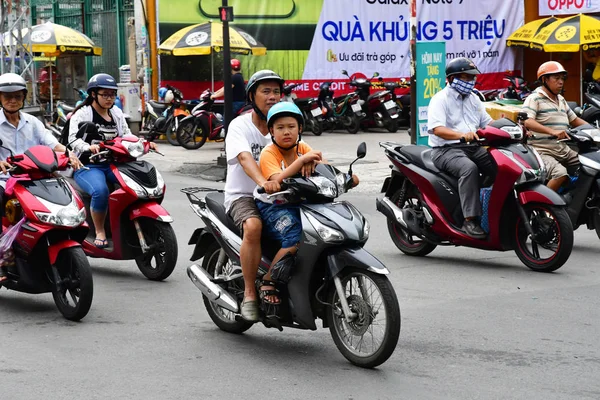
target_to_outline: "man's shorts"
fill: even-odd
[[[275,205],[257,201],[257,206],[261,213],[263,221],[263,229],[269,239],[280,242],[282,248],[290,248],[298,244],[301,238],[302,232],[302,226],[299,207],[294,205],[287,204],[283,205]]]
[[[577,166],[579,163],[578,154],[568,146],[563,143],[554,144],[556,143],[546,144],[536,143],[533,147],[537,150],[545,164],[548,176],[548,179],[557,179],[568,175],[566,167],[573,166]]]
[[[256,205],[256,203],[253,197],[241,197],[232,202],[229,211],[229,215],[233,220],[236,226],[243,232],[243,223],[250,218],[254,218],[261,219],[261,215]]]

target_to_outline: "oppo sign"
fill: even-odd
[[[539,15],[542,16],[564,14],[570,14],[587,13],[600,12],[600,0],[539,0]]]

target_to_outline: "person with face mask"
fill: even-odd
[[[436,167],[458,179],[458,189],[464,220],[462,230],[468,235],[475,238],[482,239],[486,237],[485,231],[481,228],[479,219],[482,213],[480,198],[480,170],[487,178],[495,179],[497,166],[484,148],[476,145],[460,147],[445,146],[463,141],[472,142],[479,139],[476,133],[477,129],[485,127],[494,120],[486,112],[483,104],[479,98],[473,91],[477,76],[481,73],[469,58],[456,58],[448,62],[446,69],[447,86],[433,96],[428,107],[428,130],[429,136],[428,143],[432,148],[432,160]]]
[[[528,118],[525,122],[525,127],[535,134],[538,139],[529,143],[537,150],[545,164],[549,178],[547,186],[556,191],[568,180],[567,167],[574,167],[579,165],[578,154],[564,143],[556,140],[569,138],[566,131],[570,126],[576,127],[587,123],[573,112],[562,95],[563,86],[567,78],[567,72],[561,64],[555,61],[550,61],[542,64],[538,69],[537,76],[542,85],[528,96],[523,105],[523,111],[527,113]]]

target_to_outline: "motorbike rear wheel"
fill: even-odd
[[[171,224],[148,218],[140,218],[139,221],[147,245],[155,248],[145,254],[138,256],[135,260],[138,267],[144,276],[150,280],[157,281],[162,281],[171,275],[176,265],[178,254],[177,238]]]
[[[337,291],[333,285],[329,293],[328,302],[333,306],[327,307],[327,318],[331,335],[341,354],[352,363],[363,368],[373,368],[385,362],[392,354],[398,342],[401,328],[401,316],[397,296],[391,283],[385,275],[380,275],[369,271],[351,268],[343,269],[340,278],[341,282],[350,310],[357,315],[352,321],[348,322],[345,317]]]
[[[311,129],[312,133],[316,136],[320,136],[323,132],[323,124],[315,119],[311,119]]]
[[[179,126],[179,122],[186,116],[182,115],[179,115],[181,116],[174,117],[171,119],[165,130],[165,135],[167,140],[171,145],[178,146],[180,145],[177,139],[177,131]]]
[[[390,120],[386,122],[385,126],[387,130],[391,133],[396,133],[398,129],[398,121],[395,119],[390,119]]]
[[[236,320],[236,314],[211,302],[203,295],[204,304],[209,315],[213,322],[222,330],[231,333],[240,334],[252,327],[253,323],[242,320]],[[207,273],[213,277],[229,273],[233,267],[228,257],[223,266],[217,266],[219,255],[221,248],[217,243],[212,243],[209,247],[203,259],[202,267]],[[239,279],[220,285],[236,298],[236,292],[244,293],[244,286],[243,277]]]
[[[352,115],[345,115],[341,117],[342,123],[346,129],[349,133],[354,134],[358,133],[358,132],[360,128],[360,122],[357,117],[353,112]]]
[[[540,272],[552,272],[561,267],[568,259],[572,250],[573,242],[573,229],[568,215],[565,209],[544,204],[525,204],[524,208],[534,233],[533,238],[528,234],[522,219],[518,216],[515,227],[515,241],[514,250],[521,261],[530,269]]]
[[[191,150],[197,149],[203,146],[207,140],[208,134],[204,129],[202,123],[194,119],[190,119],[180,123],[176,133],[177,140],[180,145],[186,149]]]
[[[398,223],[390,219],[387,219],[388,232],[396,247],[405,254],[413,256],[425,256],[433,251],[437,246],[433,244],[412,235],[407,231]],[[417,188],[412,185],[408,188],[403,204],[399,204],[400,190],[393,194],[390,200],[401,209],[409,207],[416,210],[421,210],[422,208],[420,195]]]
[[[54,301],[58,309],[65,318],[72,321],[78,321],[85,317],[90,310],[93,298],[93,281],[91,269],[86,255],[81,247],[72,247],[61,250],[56,263],[56,267],[61,281],[60,285],[60,289],[55,288],[52,293]]]

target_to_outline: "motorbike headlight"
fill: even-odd
[[[137,158],[144,154],[144,146],[142,140],[135,142],[121,141],[122,145],[126,148],[131,157],[136,158]]]
[[[333,198],[337,197],[338,193],[337,192],[337,185],[330,180],[322,176],[316,176],[307,178],[316,186],[318,190],[318,194],[320,194],[326,197]]]
[[[149,196],[148,193],[144,187],[139,184],[134,180],[130,177],[123,173],[121,176],[123,179],[126,185],[134,191],[139,198],[146,198]]]
[[[315,229],[318,234],[324,242],[330,243],[341,242],[344,240],[344,235],[339,231],[323,224],[310,214],[306,213],[306,216],[308,220]]]
[[[50,212],[35,211],[34,213],[38,219],[42,222],[59,226],[74,227],[78,226],[84,222],[86,217],[85,208],[78,209],[75,199],[69,205],[65,206],[60,205],[43,200],[45,199],[37,198]]]

